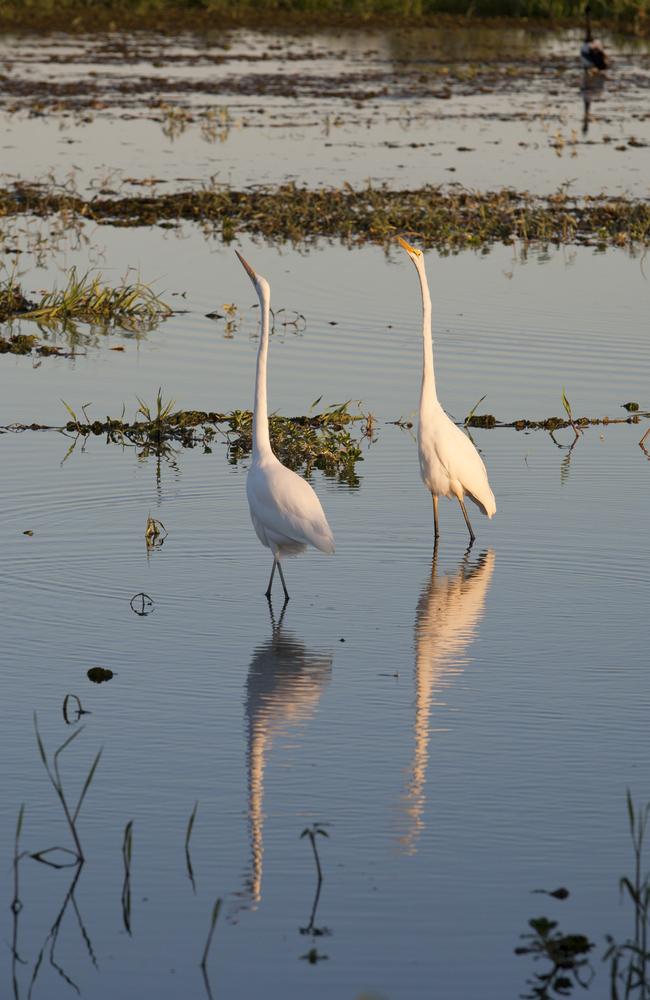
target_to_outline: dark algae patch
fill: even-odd
[[[97,666],[90,668],[87,672],[88,679],[94,683],[100,684],[111,680],[114,676],[113,671],[107,668]]]
[[[430,186],[409,190],[392,190],[385,186],[356,189],[347,184],[340,188],[310,189],[289,183],[252,190],[237,190],[224,186],[149,196],[98,197],[91,200],[42,186],[21,184],[0,190],[0,217],[21,214],[47,216],[64,211],[94,222],[120,226],[171,226],[193,220],[227,242],[243,233],[260,236],[271,242],[299,244],[321,238],[340,240],[349,245],[371,242],[387,245],[399,233],[427,247],[452,250],[481,247],[497,242],[508,244],[518,241],[556,245],[573,243],[600,247],[646,245],[650,242],[650,200],[600,195],[579,197],[560,191],[545,198],[507,188],[485,192]]]

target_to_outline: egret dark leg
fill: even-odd
[[[470,536],[471,543],[475,542],[475,535],[472,528],[467,512],[463,499],[459,499],[459,501],[463,514]]]
[[[277,559],[277,565],[282,583],[284,591],[285,597],[285,603],[291,598],[287,589],[285,580],[280,561]]]
[[[439,536],[438,506],[438,497],[432,494],[433,505],[434,523],[434,541],[437,543]]]
[[[272,569],[267,589],[264,595],[270,600],[272,584],[274,576],[277,563],[277,559],[274,557]]]

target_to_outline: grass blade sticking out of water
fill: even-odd
[[[44,294],[36,304],[27,300],[11,276],[4,285],[0,285],[0,320],[14,318],[35,320],[44,325],[60,324],[75,319],[84,322],[107,327],[114,326],[137,331],[153,328],[160,321],[172,315],[172,309],[147,285],[138,280],[112,287],[103,284],[101,275],[92,275],[89,271],[80,276],[74,266],[68,273],[65,288]]]
[[[190,853],[190,842],[197,812],[199,803],[197,799],[188,821],[185,839],[185,851],[187,872],[194,892],[196,892],[196,888],[192,863]]]
[[[24,821],[25,807],[24,803],[20,805],[15,831],[13,865],[13,899],[11,904],[12,920],[12,942],[11,946],[12,956],[12,980],[14,997],[19,998],[18,964],[26,964],[19,954],[18,947],[19,919],[23,906],[20,896],[20,862],[28,853],[20,851],[20,839]]]
[[[83,863],[84,857],[76,826],[79,815],[83,802],[93,780],[102,752],[101,748],[96,756],[88,773],[76,806],[73,811],[68,801],[63,785],[59,769],[59,757],[63,752],[83,731],[84,727],[75,730],[54,753],[52,766],[50,765],[38,727],[37,716],[34,712],[34,726],[39,753],[49,779],[58,797],[74,842],[77,860]],[[67,853],[71,853],[68,848],[50,848],[37,853],[41,856],[36,859],[41,861],[47,854],[57,850]]]
[[[626,795],[629,829],[634,855],[634,873],[632,877],[622,877],[619,882],[620,893],[631,900],[634,908],[634,937],[619,945],[611,935],[607,936],[609,947],[603,959],[610,962],[610,975],[611,995],[614,1000],[633,997],[637,1000],[647,1000],[650,995],[650,954],[648,947],[650,932],[650,871],[643,873],[643,855],[645,839],[650,818],[650,803],[636,809],[629,788]]]
[[[132,852],[132,839],[133,821],[131,820],[126,825],[123,836],[122,853],[124,869],[124,877],[121,898],[122,910],[124,926],[130,936],[132,934],[131,925],[131,874]]]
[[[204,950],[200,964],[206,989],[209,999],[212,1000],[212,993],[210,981],[207,969],[207,963],[217,922],[222,903],[221,898],[217,898],[212,910],[210,926]]]
[[[464,425],[466,428],[473,418],[478,407],[484,400],[487,397],[484,394],[471,409],[465,418]]]

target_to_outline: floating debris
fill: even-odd
[[[74,694],[67,694],[64,699],[62,711],[64,720],[67,725],[73,724],[79,721],[83,714],[91,714],[89,711],[84,709],[78,696]]]
[[[136,594],[131,598],[130,603],[131,610],[138,616],[146,616],[152,613],[155,609],[153,600],[148,594],[141,592]]]

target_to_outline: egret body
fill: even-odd
[[[437,397],[433,359],[431,324],[431,301],[422,252],[399,237],[399,243],[407,252],[417,271],[421,289],[423,313],[423,365],[419,408],[418,445],[421,476],[433,499],[435,539],[439,537],[438,500],[440,496],[458,499],[472,542],[475,537],[467,512],[464,500],[466,496],[478,506],[481,512],[491,518],[496,511],[496,504],[484,463],[470,439],[446,414]]]
[[[334,538],[317,495],[307,482],[280,462],[271,449],[267,407],[267,364],[270,321],[270,287],[266,279],[257,274],[241,255],[236,253],[255,288],[259,299],[261,314],[261,333],[257,359],[253,420],[253,444],[251,465],[247,477],[246,488],[251,518],[258,538],[273,553],[273,564],[266,595],[269,599],[276,566],[279,572],[286,600],[289,596],[280,560],[283,556],[297,554],[310,545],[325,553],[334,553]]]

